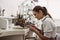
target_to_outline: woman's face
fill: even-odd
[[[39,12],[33,11],[33,15],[34,13],[35,18],[40,19],[44,18],[43,17],[43,14],[41,10]]]

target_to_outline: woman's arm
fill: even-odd
[[[37,30],[42,34],[42,31],[33,25],[30,25]]]
[[[41,29],[40,31],[36,29],[39,29],[34,26],[29,26],[30,30],[31,30],[36,33],[39,37],[40,38],[43,40],[50,40],[50,39],[41,34]]]

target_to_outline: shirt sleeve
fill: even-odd
[[[47,20],[43,22],[44,33],[44,37],[45,36],[49,38],[51,38],[53,30],[53,25],[52,27],[53,23],[51,23],[52,21]]]
[[[50,21],[45,21],[43,24],[44,32],[52,32],[53,30],[53,28]]]

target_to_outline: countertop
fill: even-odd
[[[7,30],[0,30],[0,37],[8,36],[13,35],[24,35],[22,34],[26,35],[27,35],[27,34],[29,31],[29,29],[11,29]]]

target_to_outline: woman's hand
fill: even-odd
[[[27,26],[30,30],[36,32],[34,31],[38,31],[37,30],[34,25],[27,25]]]

